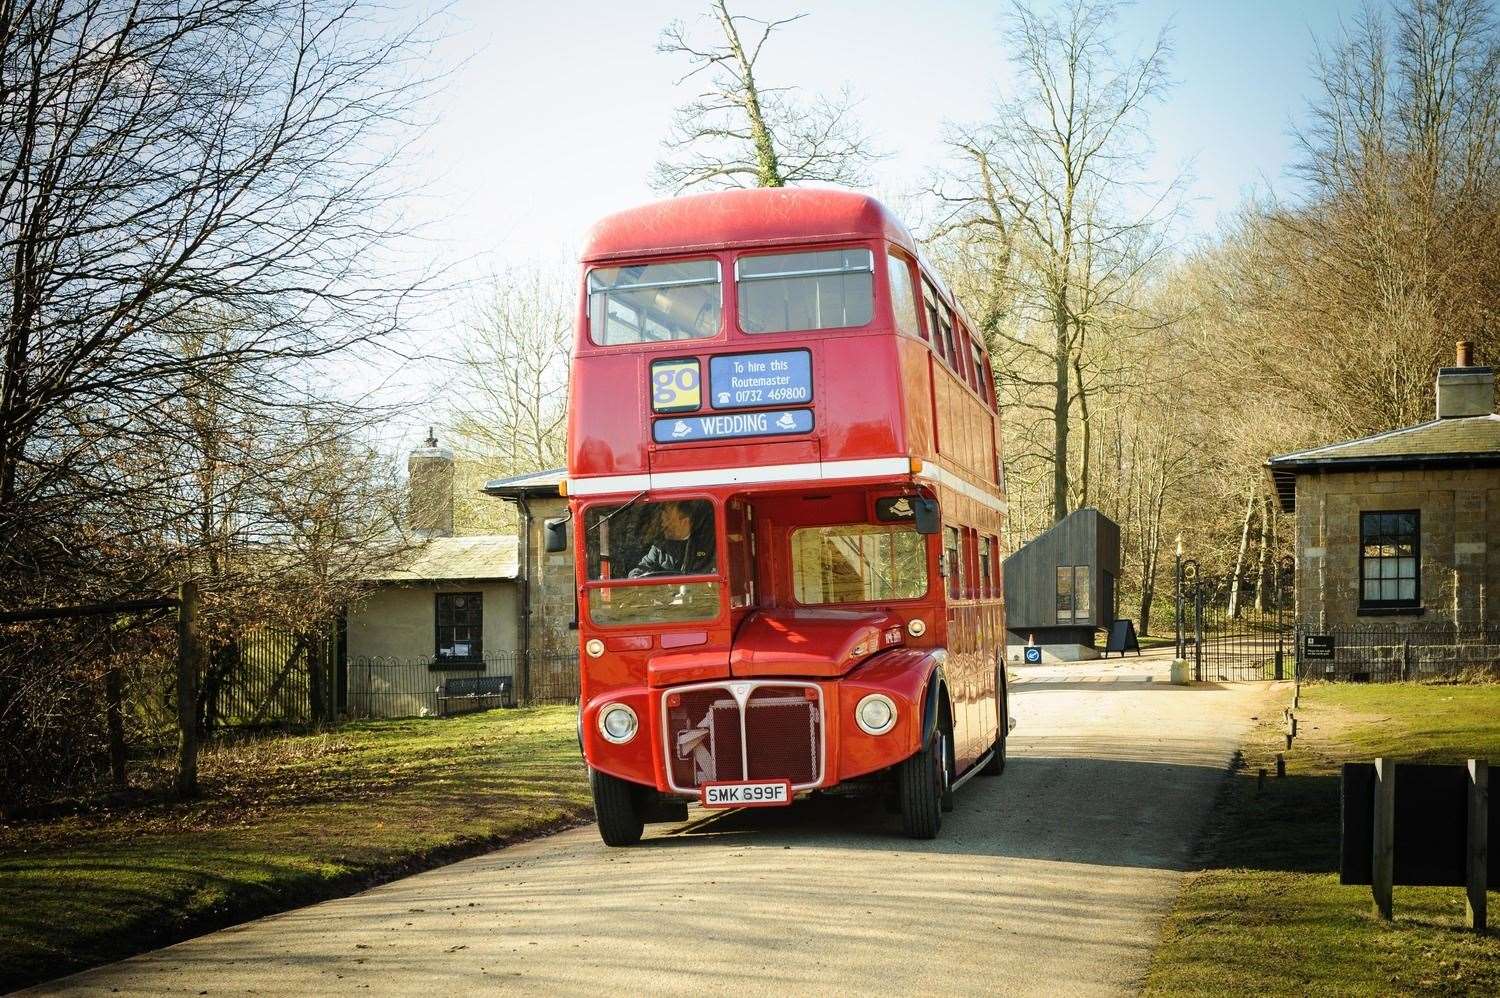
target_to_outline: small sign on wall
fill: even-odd
[[[1333,635],[1320,635],[1306,634],[1304,638],[1302,653],[1305,659],[1314,659],[1331,660],[1335,658],[1335,640]]]

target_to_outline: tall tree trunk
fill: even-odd
[[[1232,619],[1237,617],[1240,609],[1241,579],[1246,559],[1251,526],[1257,493],[1253,488],[1249,493],[1242,522],[1241,535],[1231,578],[1231,585],[1228,609],[1228,616]]]
[[[745,52],[724,0],[715,3],[715,15],[720,22],[735,58],[740,67],[740,75],[743,81],[743,102],[749,125],[757,164],[757,182],[760,187],[775,188],[785,186],[771,134],[764,117],[750,59]]]
[[[1271,501],[1269,496],[1263,496],[1261,501],[1259,548],[1257,568],[1257,609],[1263,613],[1270,609],[1268,595],[1270,589],[1276,581],[1273,577],[1274,567],[1271,562],[1270,554],[1273,543],[1271,528]]]
[[[1081,427],[1083,436],[1081,446],[1080,499],[1079,508],[1087,507],[1090,503],[1091,422],[1080,357],[1076,354],[1073,358],[1073,366],[1077,381],[1078,393],[1081,409]]]
[[[1055,390],[1053,412],[1055,445],[1054,452],[1053,523],[1061,521],[1068,514],[1068,457],[1070,374],[1069,366],[1070,352],[1068,338],[1069,319],[1067,305],[1067,290],[1065,282],[1056,292],[1054,306],[1055,350]]]

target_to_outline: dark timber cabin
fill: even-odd
[[[1034,644],[1043,648],[1043,660],[1064,661],[1098,657],[1094,636],[1096,629],[1109,627],[1115,619],[1116,583],[1120,568],[1120,531],[1118,525],[1092,506],[1076,510],[1006,559],[1003,564],[1009,659],[1020,662],[1024,645]]]

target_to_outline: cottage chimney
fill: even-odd
[[[1456,366],[1439,370],[1436,384],[1436,416],[1440,419],[1491,415],[1495,410],[1494,373],[1492,367],[1473,366],[1473,345],[1467,340],[1457,343]]]
[[[408,525],[415,533],[424,537],[452,537],[454,530],[454,488],[455,468],[453,451],[439,445],[430,427],[428,437],[422,446],[412,451],[408,460]]]

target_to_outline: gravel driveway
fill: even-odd
[[[1215,789],[1252,716],[1276,709],[1285,696],[1266,684],[1168,686],[1161,657],[1085,665],[1015,668],[1012,712],[1017,719],[1007,773],[967,783],[936,842],[901,838],[898,819],[877,808],[833,800],[803,802],[793,807],[697,816],[685,826],[651,826],[646,843],[626,851],[606,849],[589,826],[445,867],[366,892],[212,934],[39,988],[37,993],[168,994],[457,994],[501,991],[557,994],[1125,994],[1140,980]]]

